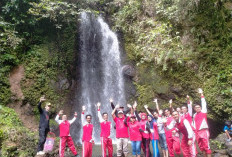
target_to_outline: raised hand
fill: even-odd
[[[63,110],[60,110],[59,113],[59,115],[62,115],[63,114]]]
[[[186,98],[189,99],[189,95],[187,95]]]
[[[158,102],[158,100],[156,98],[152,101],[157,104]]]
[[[203,90],[200,88],[199,87],[198,92],[199,94],[203,94]]]
[[[129,108],[131,108],[133,107],[129,104],[127,104],[128,109]]]
[[[101,105],[101,103],[99,101],[97,104],[98,109]]]
[[[134,110],[137,106],[137,102],[135,101],[133,105]]]
[[[76,113],[75,111],[74,116],[77,117],[77,112]]]
[[[46,96],[42,96],[41,98],[40,96],[40,102],[42,102],[46,100],[45,97]]]
[[[148,105],[144,105],[144,108],[147,109],[148,107]]]
[[[171,103],[173,102],[171,98],[169,101],[169,104],[173,104]]]
[[[109,99],[112,104],[113,100],[113,99],[111,98]]]
[[[84,106],[82,106],[82,111],[85,111],[86,109],[86,107]]]

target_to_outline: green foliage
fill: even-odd
[[[215,149],[219,149],[219,150],[227,148],[225,146],[225,143],[215,140],[210,139],[212,140],[210,140],[210,145]]]
[[[232,114],[231,100],[232,94],[232,79],[231,75],[232,69],[231,65],[232,61],[232,49],[231,42],[232,38],[230,33],[232,28],[231,11],[227,1],[202,0],[198,1],[168,0],[149,1],[129,0],[122,5],[122,7],[114,15],[115,25],[115,29],[122,30],[125,34],[125,48],[129,58],[136,63],[138,72],[138,78],[135,84],[138,90],[138,98],[140,103],[145,104],[151,101],[152,96],[160,97],[162,94],[162,99],[166,100],[170,98],[175,98],[177,103],[184,103],[186,94],[189,94],[194,100],[198,100],[199,96],[195,93],[197,88],[202,87],[205,91],[205,93],[210,110],[210,116],[218,116],[222,119],[227,118]],[[164,88],[155,76],[159,76],[162,81],[166,82],[164,93],[155,89]]]
[[[37,20],[43,19],[44,18],[48,18],[52,21],[53,21],[56,27],[57,28],[61,28],[64,24],[68,25],[67,24],[75,22],[78,14],[77,7],[75,4],[60,1],[42,0],[38,3],[35,2],[31,3],[32,7],[29,11],[29,13],[38,17]]]
[[[7,107],[4,107],[0,106],[0,143],[2,156],[7,157],[13,157],[17,156],[22,157],[34,156],[34,150],[36,147],[36,138],[35,134],[31,132],[27,129],[22,126],[22,123],[17,115],[14,110]]]
[[[52,56],[49,56],[49,52],[48,47],[41,45],[39,46],[35,46],[29,51],[27,53],[23,62],[25,66],[25,77],[23,81],[22,80],[22,85],[23,93],[25,98],[24,102],[29,102],[30,104],[35,105],[38,103],[38,98],[40,98],[40,96],[45,94],[47,99],[48,99],[55,104],[58,100],[59,102],[59,97],[56,93],[54,87],[52,87],[51,80],[56,80],[57,72],[58,71],[50,61]]]

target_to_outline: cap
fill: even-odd
[[[122,113],[123,115],[123,111],[119,110],[121,111],[118,111],[118,114]]]

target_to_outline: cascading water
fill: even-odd
[[[76,109],[80,110],[82,105],[86,105],[86,114],[90,114],[93,116],[92,121],[94,125],[94,131],[93,135],[94,139],[97,143],[100,142],[100,124],[97,117],[97,108],[96,106],[97,102],[101,102],[101,113],[107,112],[109,116],[109,119],[112,123],[114,125],[111,115],[112,109],[109,100],[111,97],[115,103],[119,103],[121,105],[125,105],[124,82],[122,72],[121,59],[120,55],[119,44],[116,34],[110,30],[109,26],[107,25],[101,17],[95,17],[95,15],[87,13],[82,13],[81,16],[79,35],[80,35],[79,41],[80,55],[80,74],[81,80],[80,84],[81,86],[77,104]],[[115,130],[111,134],[115,139]],[[80,136],[75,138],[81,139],[81,133]],[[75,139],[76,143],[79,140]]]

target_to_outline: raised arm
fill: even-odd
[[[144,105],[144,107],[148,114],[153,116],[151,112],[149,110],[147,105]]]
[[[156,98],[152,101],[156,104],[156,108],[158,112],[159,113],[160,113],[160,109],[158,104],[158,100]]]
[[[59,111],[59,112],[55,118],[55,120],[59,125],[62,121],[63,120],[59,120],[60,115],[64,114],[63,113],[63,110]]]
[[[142,120],[141,119],[139,116],[139,115],[136,109],[137,107],[137,102],[135,101],[133,105],[135,115],[138,121]]]
[[[100,107],[101,105],[99,101],[97,104],[97,108],[98,112],[97,110],[98,116],[98,118],[100,123],[105,121],[103,120],[105,119],[103,119],[100,111]]]
[[[171,114],[174,110],[172,104],[172,103],[173,102],[171,98],[169,101],[170,109]]]
[[[85,117],[84,116],[86,108],[85,106],[82,106],[82,112],[81,117],[82,125],[84,125],[85,121]]]
[[[77,111],[76,113],[75,111],[74,116],[72,120],[69,120],[70,125],[71,124],[76,120],[77,116]]]
[[[199,94],[200,92],[201,98],[201,103],[202,111],[200,112],[207,113],[207,104],[204,96],[203,91],[200,87],[198,90]]]
[[[112,116],[114,120],[116,116],[115,113],[118,108],[119,108],[119,104],[117,104],[112,112]]]
[[[45,96],[42,96],[39,101],[38,105],[38,109],[41,115],[42,111],[43,113],[43,111],[41,106],[43,101],[44,103],[45,99],[46,101]]]
[[[188,112],[191,117],[192,117],[192,101],[190,101],[188,94],[187,96],[187,102]]]

